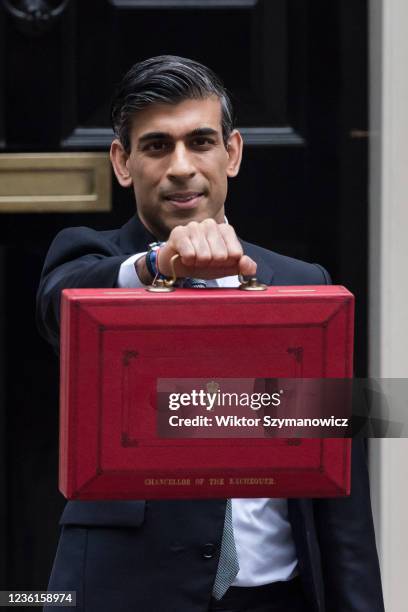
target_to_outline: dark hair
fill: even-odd
[[[226,146],[234,124],[233,109],[229,95],[219,77],[211,70],[200,63],[190,59],[171,55],[160,55],[134,64],[125,75],[117,88],[112,102],[111,117],[113,130],[127,152],[130,153],[130,136],[131,124],[134,114],[138,111],[156,103],[176,104],[187,99],[203,99],[215,94],[220,99],[222,112],[221,122],[224,143]]]

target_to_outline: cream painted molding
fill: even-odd
[[[404,0],[370,0],[370,125],[372,134],[370,152],[370,247],[369,256],[370,284],[369,307],[369,376],[387,378],[408,378],[408,361],[406,355],[408,340],[408,141],[408,2]],[[408,531],[406,519],[408,515],[408,440],[387,439],[370,441],[370,469],[373,506],[387,612],[406,612],[406,577],[408,573]]]

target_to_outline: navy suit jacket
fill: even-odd
[[[165,612],[207,612],[217,566],[225,512],[225,500],[151,501],[136,500],[119,502],[68,502],[61,518],[62,531],[49,586],[50,590],[77,590],[77,610],[89,612]],[[352,473],[351,496],[338,499],[288,499],[288,511],[298,557],[300,574],[306,595],[314,612],[384,612],[379,567],[371,511],[367,466],[363,440],[355,439],[352,448]],[[59,233],[52,244],[46,259],[37,296],[37,317],[40,331],[58,351],[60,292],[65,287],[115,287],[120,266],[131,254],[143,251],[154,238],[135,217],[120,229],[100,232],[85,227],[69,228]],[[242,241],[245,252],[258,263],[257,276],[263,283],[278,285],[325,284],[330,282],[327,272],[320,266],[289,258]]]

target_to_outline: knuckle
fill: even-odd
[[[235,231],[232,225],[226,223],[222,223],[221,225],[220,223],[220,230],[224,232],[225,233],[232,235],[236,235]]]
[[[218,225],[214,219],[212,218],[208,218],[204,220],[203,219],[202,224],[210,227],[214,227],[214,226]]]
[[[220,230],[224,238],[229,244],[240,245],[240,244],[234,229],[230,226],[225,225],[221,230]]]
[[[183,226],[177,225],[179,226],[175,226],[171,232],[171,234],[179,234],[183,232],[184,228]]]
[[[170,233],[168,242],[172,240],[175,241],[182,239],[185,234],[185,228],[182,226],[176,226]]]
[[[194,231],[198,229],[199,225],[199,223],[195,221],[191,221],[185,226],[190,230],[194,230]]]

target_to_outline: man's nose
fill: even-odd
[[[194,176],[196,171],[191,154],[191,153],[183,142],[178,142],[175,146],[171,155],[167,173],[170,178],[188,178]]]

